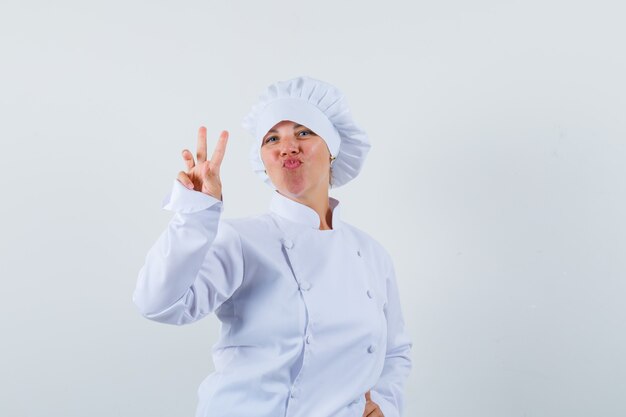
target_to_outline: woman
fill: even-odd
[[[254,137],[250,157],[255,170],[275,190],[269,213],[246,219],[221,219],[222,189],[219,173],[228,137],[226,130],[221,134],[211,159],[207,160],[206,128],[199,129],[196,162],[188,150],[182,151],[187,170],[180,172],[162,208],[175,212],[171,222],[147,255],[133,298],[143,315],[151,320],[180,325],[192,322],[214,312],[222,323],[219,340],[213,348],[214,371],[200,385],[197,417],[349,417],[394,417],[402,414],[404,384],[411,367],[411,343],[405,331],[391,258],[377,242],[363,232],[341,220],[339,201],[329,197],[329,187],[345,184],[358,174],[369,148],[366,134],[354,124],[343,95],[333,86],[306,76],[270,85],[243,123]]]

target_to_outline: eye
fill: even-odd
[[[303,137],[314,135],[316,134],[309,130],[303,130],[299,132],[298,131],[298,136]]]
[[[278,139],[278,137],[276,136],[269,136],[271,137],[267,137],[263,142],[265,144],[277,141]]]

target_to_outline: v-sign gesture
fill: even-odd
[[[202,192],[222,201],[222,187],[219,174],[228,139],[228,132],[224,130],[221,133],[210,160],[207,160],[207,132],[206,127],[202,126],[198,131],[197,154],[197,162],[195,162],[192,153],[187,149],[182,150],[182,155],[188,170],[187,172],[180,171],[177,178],[183,185],[190,189]]]

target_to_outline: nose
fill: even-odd
[[[281,140],[281,146],[280,150],[281,156],[294,155],[299,153],[299,144],[297,139],[293,136],[289,136]]]

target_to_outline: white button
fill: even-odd
[[[296,398],[297,396],[297,391],[294,389],[293,388],[290,394],[291,399],[292,398]]]
[[[311,334],[307,335],[305,339],[307,344],[310,344],[311,342],[311,335],[309,335]]]
[[[285,248],[289,249],[293,248],[294,244],[293,241],[292,241],[288,239],[283,239],[282,241]]]
[[[299,283],[299,289],[303,291],[306,291],[310,289],[311,288],[311,284],[307,281],[302,281],[300,282]]]
[[[373,298],[373,293],[372,291],[368,289],[367,292],[368,297],[371,299]]]
[[[376,351],[376,347],[374,345],[370,345],[368,348],[368,353],[374,353]]]

